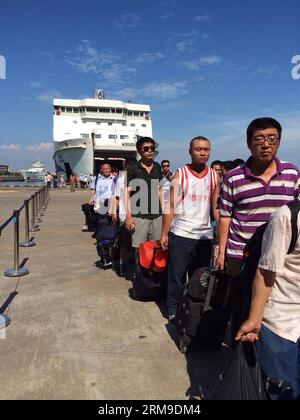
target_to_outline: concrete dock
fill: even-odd
[[[0,399],[50,399],[147,400],[154,399],[185,400],[191,397],[199,398],[201,386],[204,392],[210,392],[217,376],[228,359],[228,350],[190,353],[186,355],[181,354],[177,348],[174,327],[169,325],[156,302],[138,302],[130,299],[127,292],[131,287],[130,281],[117,277],[112,270],[102,271],[94,264],[99,260],[91,233],[81,231],[84,221],[81,204],[88,201],[89,191],[78,191],[72,193],[66,190],[51,190],[49,206],[40,224],[40,232],[31,233],[37,244],[34,248],[20,248],[20,261],[25,260],[30,275],[18,278],[9,278],[4,276],[5,269],[13,267],[13,224],[8,225],[0,237],[0,313],[5,311],[11,320],[10,326],[0,331],[0,366],[1,388]],[[0,193],[0,225],[11,215],[13,209],[18,209],[32,193],[31,188],[1,188]],[[23,224],[21,219],[20,240],[24,239]]]

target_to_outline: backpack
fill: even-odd
[[[152,300],[156,300],[165,296],[167,283],[167,264],[168,250],[162,250],[159,244],[159,241],[154,241],[150,242],[145,242],[139,245],[139,260],[137,264],[133,280],[133,286],[130,292],[130,297],[133,299],[143,301]]]
[[[261,255],[261,251],[262,239],[267,226],[269,222],[267,222],[257,228],[257,229],[248,242],[244,248],[243,259],[241,267],[240,280],[244,282],[247,289],[246,295],[247,297],[246,307],[245,309],[247,315],[250,309],[252,285],[255,274]],[[292,236],[290,245],[288,251],[289,255],[294,249],[297,241],[298,235],[298,229],[297,224],[298,214],[300,210],[300,202],[297,198],[287,204],[287,205],[291,212],[291,218]]]
[[[142,267],[146,269],[153,269],[153,271],[158,272],[164,271],[166,269],[168,261],[168,249],[164,250],[159,247],[160,243],[159,241],[147,241],[149,242],[144,242],[140,244],[139,249],[139,262]]]
[[[104,215],[99,217],[98,217],[96,225],[96,239],[99,241],[114,241],[117,235],[117,229],[115,224],[112,220],[108,215]]]

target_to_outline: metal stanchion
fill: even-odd
[[[44,187],[43,190],[43,209],[45,210],[47,208],[46,201],[46,187]]]
[[[46,199],[46,186],[44,186],[43,189],[43,210],[46,210],[47,206]]]
[[[38,194],[37,191],[34,195],[35,199],[34,197],[35,203],[35,217],[37,222],[41,222],[42,221],[39,214],[39,205],[38,198]]]
[[[23,241],[20,243],[20,247],[32,247],[36,245],[36,243],[35,242],[31,240],[30,242],[29,237],[29,200],[25,200],[24,202],[25,206],[25,241]]]
[[[50,200],[50,189],[48,185],[47,185],[46,189],[47,197],[47,206]]]
[[[2,313],[0,313],[0,330],[6,327],[10,324],[10,319],[6,314]]]
[[[44,190],[40,189],[42,190],[39,190],[38,195],[39,193],[39,212],[40,216],[44,216],[43,207],[42,192]]]
[[[36,226],[35,217],[35,198],[33,194],[31,197],[32,206],[31,219],[31,227],[30,231],[33,232],[40,231],[40,229],[37,224]]]
[[[14,224],[14,268],[5,270],[4,275],[8,277],[16,277],[23,276],[29,274],[29,270],[27,268],[19,266],[19,212],[18,210],[14,210],[13,214],[14,216],[14,220],[13,218]]]

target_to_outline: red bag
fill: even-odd
[[[140,244],[139,249],[139,261],[141,266],[146,269],[152,269],[156,272],[161,272],[165,270],[167,266],[168,258],[168,249],[164,250],[161,247],[159,241],[150,241],[148,242],[144,242]]]

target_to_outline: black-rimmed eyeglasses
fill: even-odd
[[[267,140],[270,145],[276,145],[279,139],[278,135],[274,134],[264,135],[260,134],[255,136],[252,138],[252,143],[256,145],[261,145],[265,143]]]

